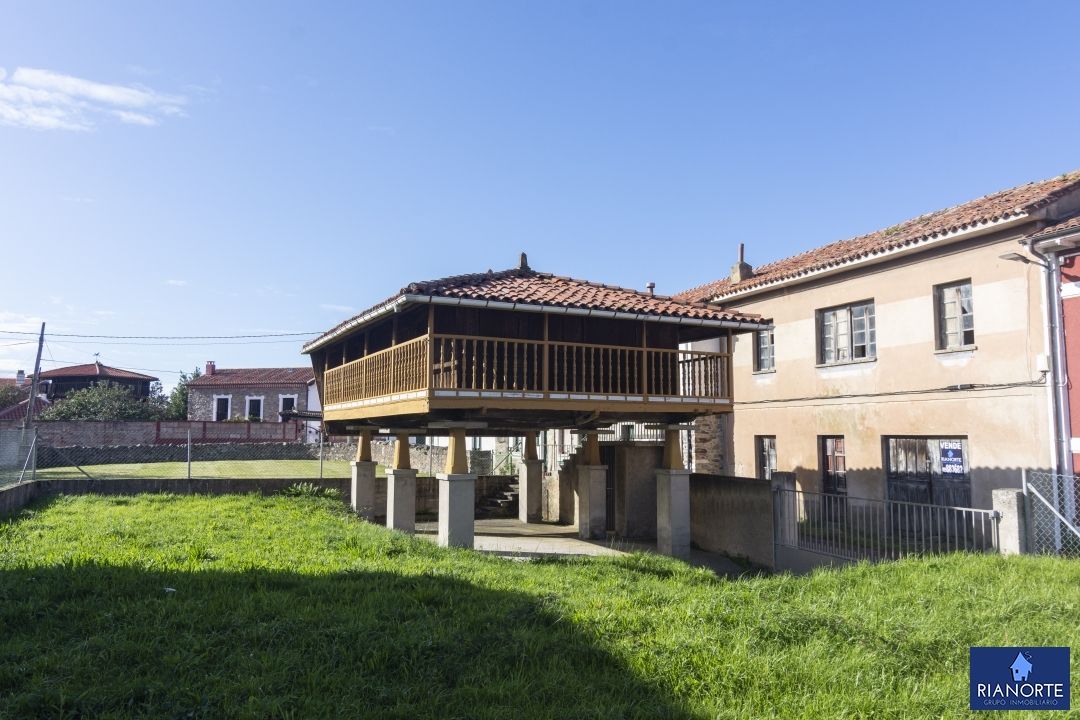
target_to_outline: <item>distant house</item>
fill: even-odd
[[[99,384],[103,384],[128,388],[138,398],[149,398],[151,383],[158,381],[158,378],[131,371],[104,365],[99,362],[53,369],[41,373],[38,381],[48,381],[43,393],[52,402],[63,398],[70,392],[87,388]]]
[[[15,378],[0,378],[0,388],[7,387],[14,387],[20,392],[14,402],[0,407],[0,421],[17,421],[25,419],[27,407],[31,390],[31,381],[26,376],[24,371],[20,370]],[[35,416],[51,404],[40,392],[35,404],[34,411]]]
[[[209,421],[250,420],[268,422],[280,422],[282,412],[304,411],[309,408],[309,386],[315,382],[312,367],[300,368],[217,368],[214,361],[206,363],[206,373],[188,383],[188,420]]]

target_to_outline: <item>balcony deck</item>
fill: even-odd
[[[628,418],[665,417],[723,413],[731,410],[731,354],[708,352],[459,335],[433,334],[419,337],[325,371],[323,392],[324,416],[328,421],[389,419],[395,416],[430,414],[440,410],[533,410],[539,413],[600,413]]]

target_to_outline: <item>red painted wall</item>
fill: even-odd
[[[1062,304],[1066,370],[1069,378],[1068,389],[1070,412],[1071,437],[1080,437],[1080,388],[1076,382],[1080,377],[1080,297],[1063,298]],[[1062,259],[1062,286],[1080,281],[1080,256],[1075,255]],[[1080,469],[1080,454],[1073,453],[1073,469]]]

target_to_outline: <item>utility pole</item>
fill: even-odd
[[[36,403],[40,372],[40,366],[44,339],[45,323],[42,321],[37,352],[31,387],[31,393],[28,402],[26,417],[24,423],[24,428],[31,428],[33,420],[33,414]]]

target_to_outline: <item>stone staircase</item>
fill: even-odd
[[[507,486],[506,490],[484,497],[480,502],[475,516],[479,519],[504,518],[518,518],[519,498],[519,484],[515,481]]]

